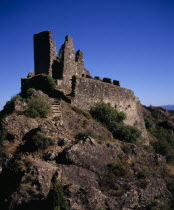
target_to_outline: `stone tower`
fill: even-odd
[[[56,58],[56,49],[54,41],[52,39],[52,32],[50,31],[44,31],[40,33],[34,35],[34,62],[35,74],[37,74],[44,73],[49,75],[52,76],[52,66],[53,62]]]

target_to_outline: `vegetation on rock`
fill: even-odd
[[[145,118],[145,122],[147,130],[149,131],[151,135],[153,135],[156,139],[156,141],[152,143],[153,148],[154,148],[156,153],[160,154],[165,156],[168,163],[174,164],[174,137],[173,133],[174,127],[174,119],[172,122],[171,118],[172,119],[167,111],[162,108],[150,106],[146,109],[150,112],[149,113]]]
[[[14,106],[15,101],[20,100],[22,100],[22,98],[19,94],[11,98],[11,100],[6,103],[3,109],[0,113],[0,118],[1,118],[12,113],[14,110],[15,104]]]
[[[38,132],[34,133],[36,134],[31,135],[29,139],[27,139],[27,140],[22,147],[22,150],[26,152],[31,152],[41,150],[46,148],[50,146],[55,144],[54,140],[49,137],[48,137],[44,134],[38,131]]]
[[[141,131],[138,129],[134,127],[127,125],[124,124],[123,121],[126,117],[126,115],[122,112],[120,112],[113,108],[108,104],[100,103],[99,103],[91,110],[91,114],[95,119],[99,121],[109,129],[112,133],[114,137],[115,138],[128,142],[132,143],[136,143],[141,137]]]
[[[63,189],[61,185],[56,179],[57,178],[53,177],[53,182],[52,180],[53,186],[53,188],[50,193],[50,201],[52,208],[50,209],[55,210],[70,210],[71,208],[70,209],[70,204],[68,200],[64,197],[64,194]]]
[[[87,130],[86,131],[78,133],[75,137],[77,139],[84,140],[91,137],[95,139],[97,139],[101,141],[104,141],[105,140],[103,136],[98,135],[95,133],[91,131]]]
[[[24,113],[27,117],[35,118],[38,117],[45,117],[51,113],[51,106],[45,98],[36,97],[32,97],[28,99],[28,106]]]
[[[33,88],[37,90],[40,90],[47,94],[49,94],[56,88],[56,84],[54,80],[51,76],[44,74],[38,74],[35,76],[27,79],[27,80],[23,87],[23,90],[25,90],[23,93],[24,96],[27,96],[27,90],[31,88]]]

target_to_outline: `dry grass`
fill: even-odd
[[[174,166],[169,164],[167,164],[166,167],[166,171],[170,176],[174,176]]]

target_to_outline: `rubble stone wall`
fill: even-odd
[[[96,80],[85,78],[76,78],[73,92],[74,93],[74,97],[72,99],[72,105],[83,109],[89,110],[97,103],[101,102],[106,103],[110,103],[110,105],[120,111],[123,111],[126,115],[127,116],[125,122],[126,124],[134,126],[142,130],[142,134],[143,138],[146,142],[144,143],[148,144],[148,139],[144,121],[142,114],[141,105],[139,99],[135,96],[133,91],[128,89],[117,86],[107,83],[106,83]]]

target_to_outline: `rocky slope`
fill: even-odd
[[[61,209],[83,210],[83,209],[98,210],[106,209],[111,210],[122,209],[126,210],[131,209],[173,209],[172,205],[174,186],[172,189],[172,185],[174,178],[174,167],[171,162],[166,162],[166,157],[156,153],[153,147],[154,142],[158,142],[157,136],[152,136],[152,132],[148,131],[152,146],[145,146],[137,144],[132,144],[114,139],[111,133],[101,124],[96,121],[84,111],[75,108],[64,101],[48,97],[40,91],[36,91],[35,97],[46,99],[52,108],[52,113],[44,118],[39,117],[33,118],[23,115],[27,105],[26,101],[16,100],[14,104],[14,111],[10,114],[1,116],[1,138],[3,135],[2,129],[6,131],[6,139],[2,144],[0,150],[0,162],[1,166],[0,175],[0,209],[20,210],[39,209]],[[39,131],[49,144],[37,150],[34,149],[36,145],[32,141]],[[149,117],[153,118],[151,128],[157,126],[157,121],[150,110],[143,108],[147,126]],[[170,121],[171,128],[165,128],[172,136],[173,128],[173,118],[168,112],[163,110],[166,116],[166,120]],[[87,131],[89,135],[82,135]],[[158,125],[163,121],[158,120]]]

